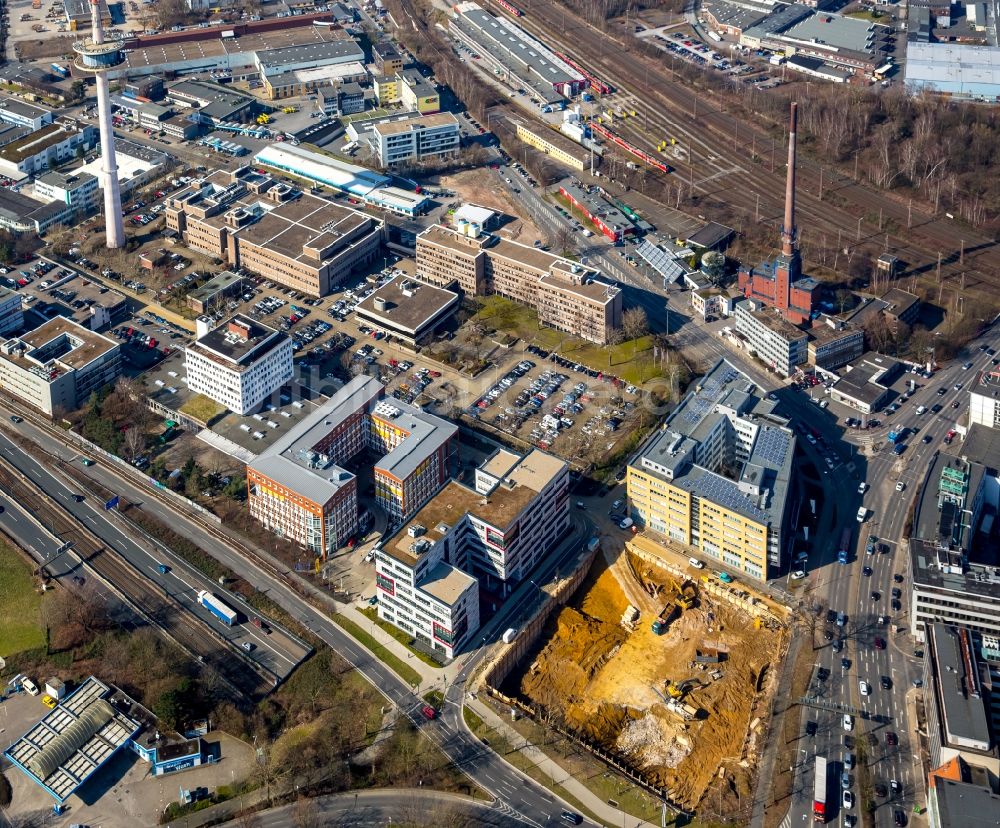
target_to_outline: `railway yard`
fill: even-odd
[[[516,24],[590,71],[613,90],[592,107],[594,114],[610,106],[637,116],[615,121],[614,132],[650,154],[666,140],[673,171],[664,178],[680,193],[679,208],[703,217],[724,216],[746,227],[757,220],[776,228],[780,226],[785,188],[784,139],[781,123],[763,124],[748,96],[739,105],[720,105],[706,85],[700,87],[677,75],[666,55],[656,58],[643,55],[637,40],[619,28],[604,32],[590,25],[558,0],[534,0]],[[947,215],[929,215],[892,194],[879,191],[800,153],[798,164],[798,223],[807,269],[816,264],[809,259],[809,249],[829,251],[831,260],[839,249],[847,261],[862,249],[875,256],[888,251],[907,263],[913,276],[928,278],[928,284],[985,295],[996,285],[1000,266],[1000,253],[988,238],[963,226],[961,249],[956,249],[957,226]],[[493,119],[514,106],[506,102],[494,108]],[[754,88],[744,95],[774,94]],[[663,173],[647,171],[649,177],[664,177]],[[490,7],[492,11],[503,16],[503,7]],[[692,188],[697,202],[689,200]]]

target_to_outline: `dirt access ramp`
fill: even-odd
[[[727,768],[729,786],[748,791],[753,772],[756,730],[749,725],[763,716],[774,689],[775,664],[783,647],[781,629],[758,628],[747,613],[702,591],[695,607],[682,611],[662,635],[653,634],[651,613],[641,612],[633,630],[620,623],[630,603],[606,560],[600,557],[573,601],[558,614],[520,679],[511,675],[511,688],[583,737],[626,759],[653,784],[667,788],[672,801],[695,811],[723,766]],[[656,571],[634,560],[623,571],[637,570],[644,590],[653,587],[664,604],[673,587],[663,578],[659,590],[655,590]],[[680,709],[667,692],[667,681],[683,689]],[[705,663],[696,659],[718,652],[719,663]]]

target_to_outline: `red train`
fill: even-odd
[[[643,161],[649,165],[665,173],[671,172],[671,168],[667,165],[660,161],[654,156],[631,144],[602,125],[594,121],[590,121],[590,128]]]
[[[518,8],[505,0],[495,0],[495,2],[511,14],[517,17],[523,16],[523,12]]]
[[[563,54],[556,52],[556,56],[562,60],[578,72],[590,83],[591,88],[601,94],[609,94],[614,91],[613,87],[605,83],[587,71]]]

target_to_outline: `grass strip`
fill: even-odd
[[[354,622],[340,614],[334,614],[331,619],[339,625],[374,655],[394,671],[411,686],[418,686],[422,680],[422,676]]]

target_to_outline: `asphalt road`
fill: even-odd
[[[311,799],[304,805],[293,804],[258,812],[255,824],[262,828],[283,828],[305,824],[343,828],[361,828],[368,825],[383,828],[393,822],[426,826],[445,825],[460,828],[479,826],[486,828],[512,828],[531,824],[498,810],[497,806],[478,803],[463,797],[427,790],[380,790],[324,796]],[[226,825],[241,825],[240,819],[221,824]],[[310,821],[306,822],[304,812]]]
[[[323,613],[313,607],[283,581],[257,567],[228,544],[205,531],[185,515],[174,511],[148,492],[118,476],[108,462],[100,462],[85,471],[104,486],[121,494],[171,525],[175,531],[196,541],[209,554],[240,573],[254,586],[264,592],[363,674],[384,696],[399,707],[462,770],[499,801],[505,813],[522,818],[527,824],[543,826],[550,816],[555,820],[565,805],[545,788],[524,776],[466,730],[460,707],[466,678],[485,653],[482,647],[467,661],[457,683],[448,689],[444,715],[429,723],[419,712],[424,702],[407,684]],[[521,584],[494,619],[480,632],[485,644],[493,643],[504,629],[517,624],[541,585],[577,554],[590,535],[590,526],[583,515],[574,512],[572,531],[535,572],[530,580]],[[80,507],[74,512],[92,531],[104,516],[96,508],[83,509],[83,504],[75,504],[70,490],[35,463],[22,457],[22,462],[32,463],[45,490]],[[24,421],[17,428],[34,439],[47,451],[68,460],[77,456],[76,450],[57,441],[53,434]],[[150,563],[154,560],[148,552],[133,542],[135,560]],[[0,438],[0,449],[10,460],[12,452],[20,452],[10,441]],[[0,407],[0,416],[9,417],[11,412]]]
[[[843,462],[831,473],[806,440],[800,441],[807,456],[814,458],[825,486],[822,506],[830,519],[830,530],[821,533],[811,555],[807,585],[812,599],[849,616],[845,629],[821,622],[814,639],[815,667],[809,693],[834,708],[803,707],[796,758],[796,786],[791,811],[792,825],[811,815],[816,754],[828,759],[827,809],[834,819],[842,814],[841,776],[845,754],[864,752],[871,785],[898,780],[903,788],[899,797],[877,798],[876,826],[893,826],[893,812],[899,808],[909,818],[923,782],[906,712],[907,694],[916,694],[912,681],[922,675],[922,662],[914,657],[908,619],[908,562],[900,548],[906,516],[933,457],[942,447],[942,437],[968,405],[968,393],[979,371],[990,366],[990,357],[977,349],[982,343],[998,347],[1000,336],[991,331],[929,380],[907,373],[922,386],[894,416],[882,416],[883,425],[871,431],[846,431],[829,416],[819,416],[805,394],[788,390],[781,392],[786,409],[821,432],[825,442],[855,466],[852,474]],[[885,437],[890,428],[919,428],[902,456],[895,456]],[[843,526],[853,531],[853,553],[847,566],[836,563],[836,548]],[[864,802],[856,768],[850,775],[855,804],[850,813],[859,815]],[[873,718],[856,717],[850,735],[842,728],[843,707],[854,708]],[[868,555],[865,551],[869,535],[875,535],[891,551]],[[857,454],[847,442],[882,446],[870,457]],[[824,628],[843,638],[844,650],[838,653],[822,634]],[[901,588],[901,611],[891,611],[891,589]],[[859,524],[855,515],[860,504],[868,509],[866,520]],[[807,721],[817,724],[816,738],[806,736]],[[857,489],[862,479],[871,486],[862,496]],[[860,694],[861,680],[870,686],[870,696]],[[855,740],[853,750],[843,746],[847,734]],[[819,667],[830,672],[825,682],[818,679]],[[875,648],[876,637],[886,641],[886,649]],[[890,679],[891,689],[880,687],[882,676]],[[886,735],[897,736],[898,745],[888,745]],[[896,490],[897,480],[906,483],[903,493]],[[929,410],[937,403],[943,407],[937,415]],[[960,367],[969,360],[975,365],[968,371]],[[905,577],[901,584],[892,580],[895,573]],[[922,416],[915,413],[921,404],[928,409]],[[921,439],[926,435],[933,437],[927,445]]]

